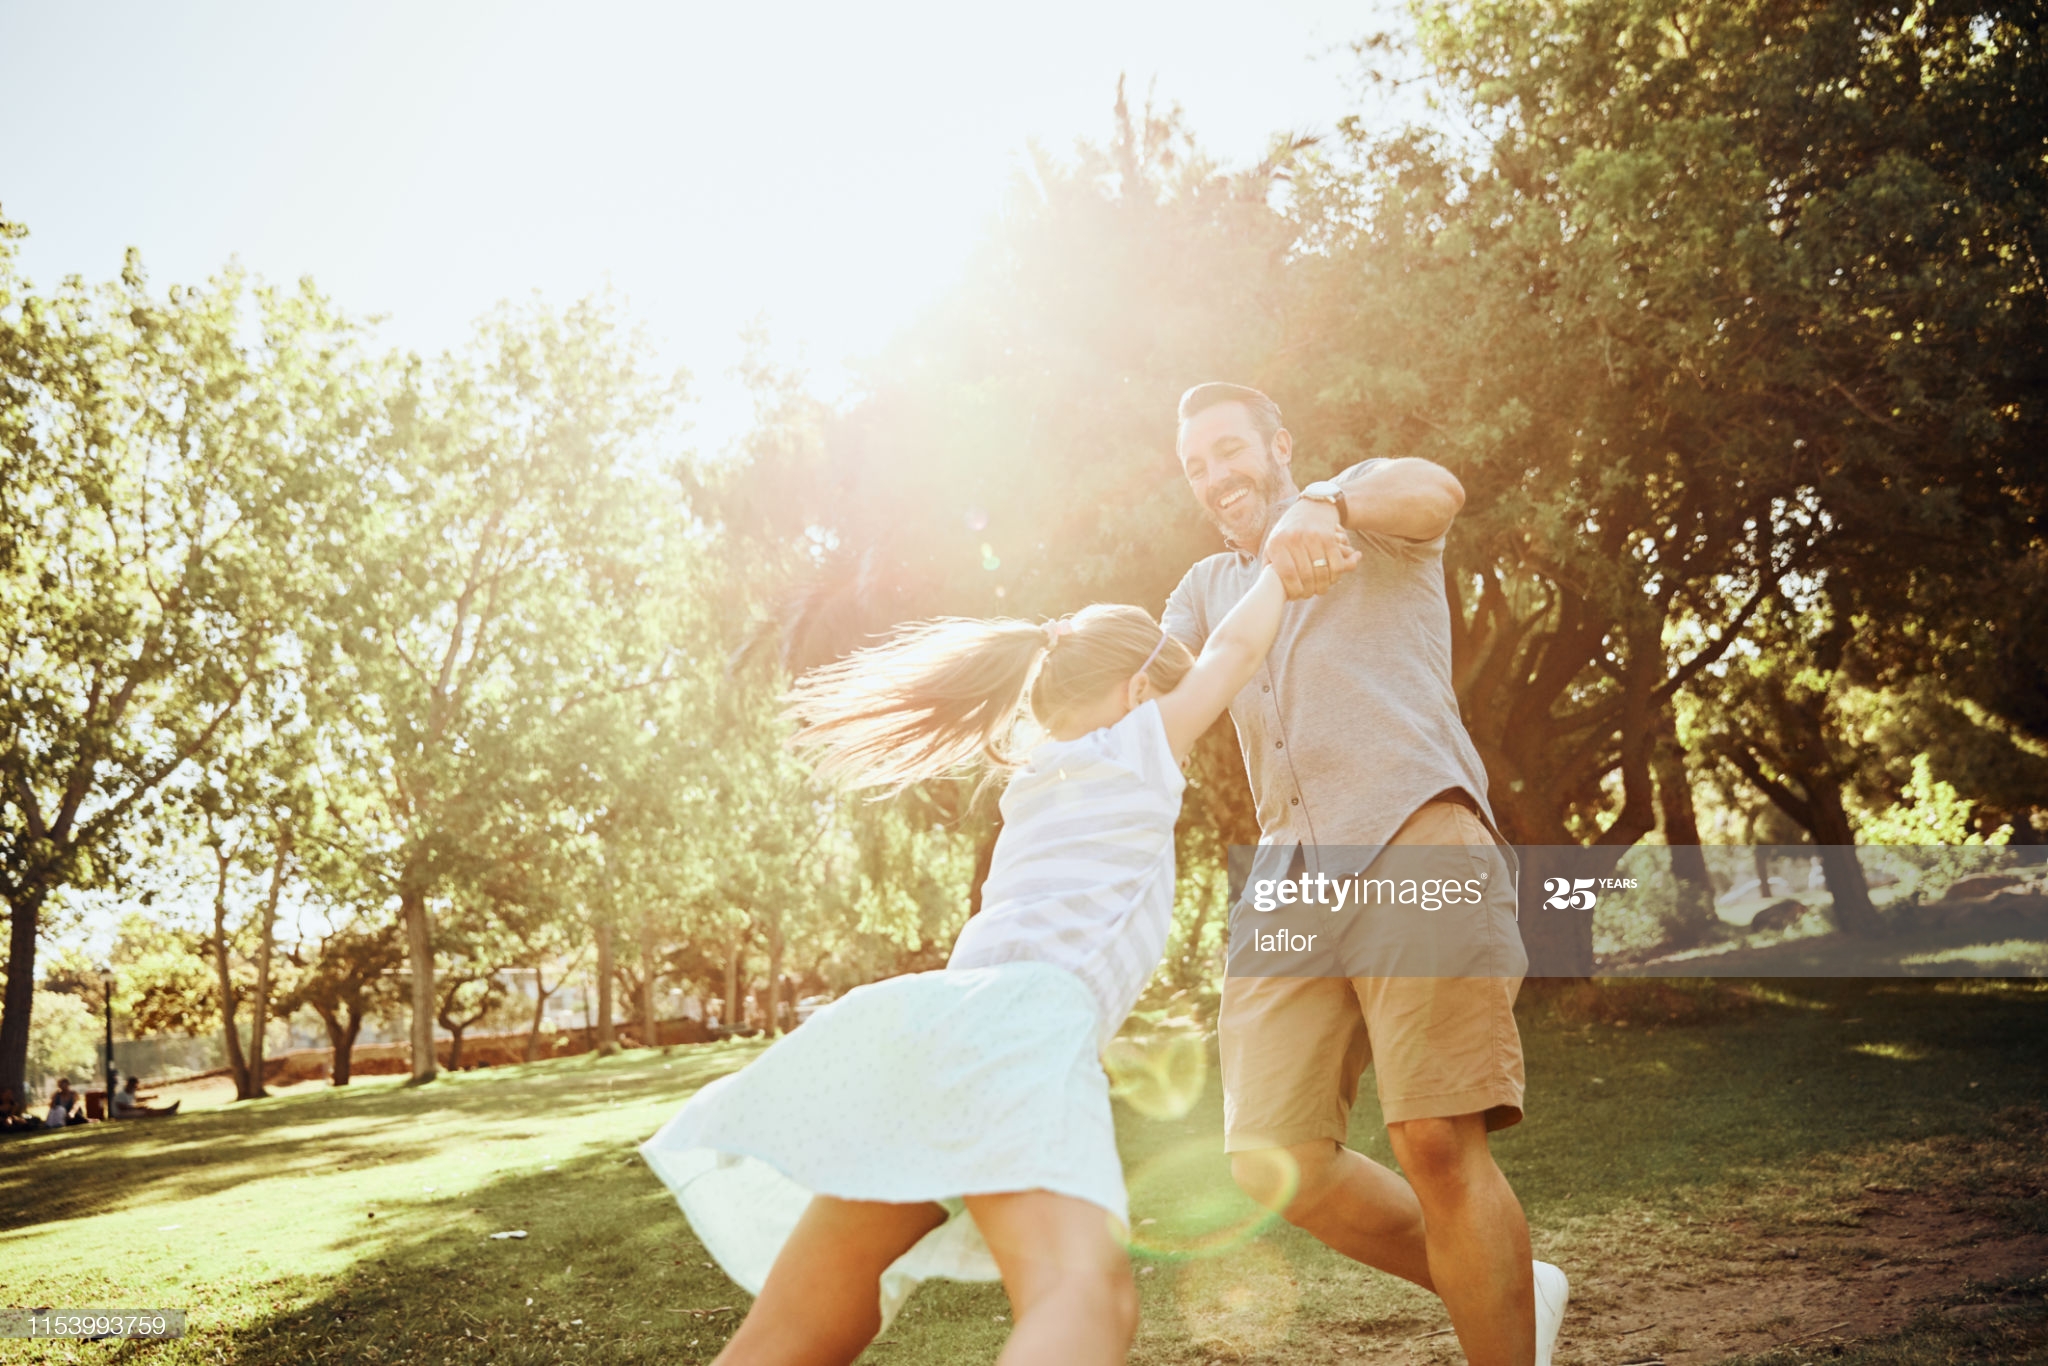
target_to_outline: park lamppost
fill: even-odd
[[[101,963],[96,970],[102,989],[105,1014],[105,1059],[104,1064],[106,1097],[110,1115],[115,1088],[114,1065],[112,1000],[115,983],[115,977],[111,967]]]

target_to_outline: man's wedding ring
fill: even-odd
[[[1319,568],[1323,568],[1327,567],[1328,561],[1324,558],[1318,558],[1311,561],[1313,567]]]

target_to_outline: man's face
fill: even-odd
[[[1177,451],[1192,492],[1227,539],[1240,546],[1256,546],[1263,534],[1270,505],[1290,491],[1291,482],[1287,467],[1291,454],[1291,439],[1284,429],[1276,434],[1269,449],[1243,404],[1227,401],[1202,410],[1182,424]]]

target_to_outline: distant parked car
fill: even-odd
[[[800,1025],[833,999],[828,995],[818,995],[799,999],[795,1006],[796,1022]]]

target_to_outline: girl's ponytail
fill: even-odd
[[[1017,719],[1033,676],[1051,640],[1046,627],[1019,620],[945,618],[912,625],[886,643],[865,649],[802,676],[787,695],[787,712],[803,725],[792,743],[814,753],[820,778],[854,787],[880,787],[895,791],[949,773],[982,758],[1002,767],[1014,762],[1003,747]]]

